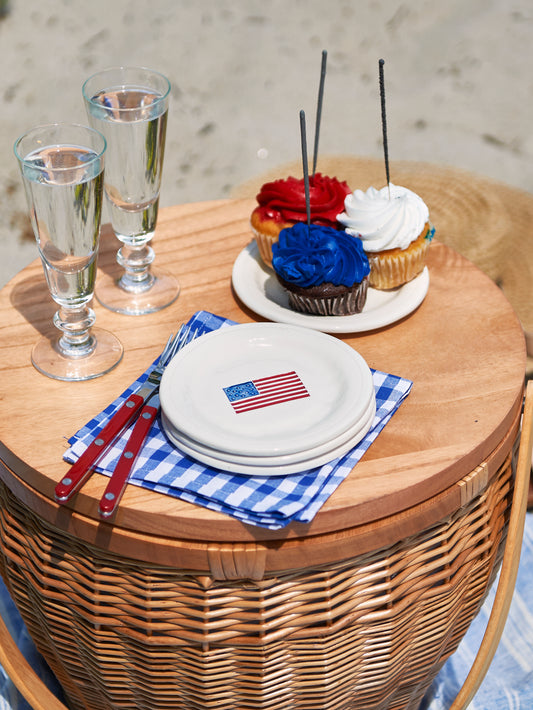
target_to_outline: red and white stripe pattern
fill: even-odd
[[[295,371],[291,371],[282,374],[256,379],[244,384],[253,386],[254,393],[243,393],[241,397],[230,398],[230,402],[233,408],[237,413],[241,413],[282,403],[302,398],[309,397],[309,393]],[[240,387],[238,384],[235,389]]]

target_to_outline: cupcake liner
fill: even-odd
[[[367,253],[371,269],[369,278],[370,286],[380,290],[388,290],[399,287],[415,278],[424,269],[427,250],[432,239],[424,235],[415,240],[407,249],[390,253],[384,252],[375,254]]]
[[[290,307],[297,311],[315,315],[334,316],[339,316],[352,315],[361,312],[366,302],[369,281],[366,277],[362,282],[343,294],[327,297],[313,297],[287,290]]]
[[[272,249],[272,245],[278,240],[278,236],[271,235],[262,233],[252,226],[252,230],[256,241],[260,257],[264,264],[271,268],[272,268],[272,260],[273,256]]]

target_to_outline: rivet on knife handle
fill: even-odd
[[[118,505],[124,491],[131,471],[134,464],[158,412],[158,408],[147,404],[142,410],[136,422],[129,439],[109,481],[99,505],[99,513],[102,518],[109,518],[113,513]]]
[[[94,467],[113,442],[133,418],[144,402],[144,398],[136,394],[132,394],[124,403],[76,462],[72,466],[69,471],[57,485],[55,489],[55,498],[58,503],[66,503],[76,491],[80,488],[93,472]]]

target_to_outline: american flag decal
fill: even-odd
[[[225,393],[235,412],[240,413],[310,396],[296,372],[292,371],[286,373],[262,378],[223,388]]]

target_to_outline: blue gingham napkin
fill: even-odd
[[[323,504],[350,472],[382,430],[412,388],[412,381],[372,369],[377,409],[371,429],[360,443],[343,457],[311,470],[285,476],[251,476],[235,474],[214,469],[183,454],[169,441],[161,427],[160,421],[156,420],[132,471],[128,482],[230,515],[248,524],[274,529],[282,528],[293,521],[309,523]],[[70,447],[63,456],[66,461],[74,463],[116,410],[131,394],[139,389],[151,370],[152,364],[145,373],[113,402],[69,439]],[[234,322],[204,311],[198,311],[188,322],[201,334],[221,327],[232,326]],[[96,467],[98,471],[110,476],[130,433],[129,428]]]

